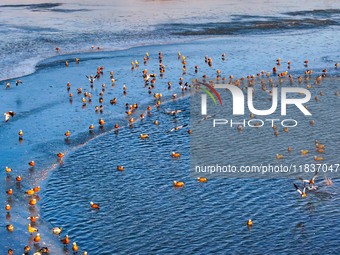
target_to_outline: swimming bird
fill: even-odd
[[[8,195],[12,195],[13,194],[13,190],[11,188],[6,191],[6,192]]]
[[[34,197],[33,200],[32,198],[29,202],[29,205],[34,206],[36,205],[37,201]]]
[[[27,254],[30,250],[30,245],[29,247],[28,245],[24,247],[24,254]]]
[[[322,157],[314,156],[314,160],[317,161],[322,161],[325,159]]]
[[[32,234],[32,233],[37,232],[38,232],[38,229],[31,226],[31,224],[28,224],[28,232]]]
[[[72,248],[73,252],[76,253],[78,252],[78,247],[76,243],[77,242],[74,242]]]
[[[71,134],[70,130],[68,130],[63,134],[67,137],[69,137]]]
[[[167,133],[173,132],[174,131],[178,131],[178,130],[183,128],[189,125],[187,124],[183,125],[177,126],[173,128],[166,132]]]
[[[33,188],[33,190],[36,194],[37,193],[40,191],[40,186],[37,186]]]
[[[179,158],[181,156],[180,153],[176,152],[173,152],[172,151],[171,156],[175,158]]]
[[[34,167],[35,166],[35,162],[34,161],[30,161],[28,164],[29,166]]]
[[[208,181],[206,177],[199,177],[198,176],[197,181],[200,182],[204,183]]]
[[[119,171],[123,171],[124,169],[124,167],[120,165],[118,166],[117,167],[118,172]]]
[[[49,253],[49,248],[47,247],[43,247],[38,251],[41,253]],[[34,254],[33,253],[33,255],[34,255]]]
[[[13,232],[14,230],[14,226],[12,224],[8,224],[6,227],[6,228],[9,232]],[[12,252],[11,254],[13,254]],[[10,253],[9,252],[9,254],[10,254]]]
[[[5,113],[4,112],[5,118],[5,122],[9,122],[7,121],[11,118],[9,117],[13,117],[17,114],[13,111],[9,111]]]
[[[176,115],[177,114],[185,111],[185,109],[180,109],[178,110],[168,110],[163,113],[171,115]]]
[[[90,201],[91,208],[96,209],[100,209],[100,208],[99,204],[97,204],[91,201],[91,203]]]
[[[25,191],[25,195],[26,194],[30,196],[34,195],[34,193],[35,193],[33,189],[28,189],[30,190]]]
[[[33,242],[38,242],[36,243],[40,242],[41,238],[40,239],[40,235],[41,234],[37,233],[33,240],[35,241]]]
[[[304,187],[303,192],[295,183],[294,186],[296,190],[301,196],[303,198],[305,198],[307,195],[306,191],[306,187]]]
[[[64,154],[60,152],[57,154],[57,156],[60,160],[61,159],[64,157]]]
[[[11,209],[11,207],[8,203],[5,207],[6,212],[7,211],[10,211]]]
[[[302,155],[307,155],[309,152],[309,150],[302,150],[300,151]]]
[[[141,133],[140,138],[143,139],[149,138],[149,135],[147,134],[142,134]]]
[[[276,159],[283,159],[284,157],[284,156],[280,154],[276,154]]]
[[[179,181],[174,181],[174,187],[184,187],[185,184],[183,183],[185,182]]]
[[[66,235],[65,238],[64,237],[61,241],[64,245],[68,245],[70,242],[68,235]]]
[[[12,169],[6,166],[5,169],[6,173],[10,173],[12,170]]]
[[[52,233],[56,235],[60,235],[62,231],[62,228],[60,227],[55,227],[52,229]]]
[[[247,226],[251,227],[253,224],[252,220],[250,219],[248,219],[247,224]]]
[[[317,186],[314,186],[315,180],[318,175],[319,171],[316,171],[312,177],[312,178],[308,180],[307,178],[307,180],[300,177],[297,178],[304,183],[308,184],[307,188],[310,190],[314,190],[317,189]]]

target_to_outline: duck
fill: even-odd
[[[9,232],[13,232],[14,230],[14,226],[12,224],[8,224],[7,226],[6,224],[6,228]]]
[[[6,173],[10,173],[12,170],[12,169],[6,166],[5,169]]]
[[[22,180],[21,176],[17,176],[16,179],[17,182],[21,182]]]
[[[140,138],[143,139],[149,138],[149,135],[147,134],[142,134],[141,133]]]
[[[314,156],[314,160],[317,161],[322,161],[325,159],[322,157]]]
[[[72,133],[68,130],[63,134],[67,137],[69,137],[71,134]]]
[[[37,186],[33,188],[33,190],[36,194],[37,193],[40,191],[40,186]]]
[[[302,150],[300,151],[302,155],[307,155],[309,152],[309,150]]]
[[[49,253],[49,248],[47,247],[42,247],[39,251],[39,252],[44,253]],[[34,255],[34,254],[33,253],[33,255]]]
[[[55,227],[52,229],[52,233],[56,235],[60,235],[62,231],[62,228],[60,227]]]
[[[252,226],[253,224],[252,220],[250,219],[248,219],[247,224],[247,226]]]
[[[34,161],[30,161],[28,164],[29,166],[34,167],[35,166],[35,162]]]
[[[22,129],[21,131],[20,129],[18,133],[19,137],[22,137],[24,133],[23,133]]]
[[[200,182],[204,183],[208,181],[206,177],[199,177],[198,176],[197,181]]]
[[[10,211],[11,210],[11,206],[8,204],[6,204],[5,209],[6,211]]]
[[[283,159],[284,157],[284,156],[280,154],[276,154],[276,159]]]
[[[102,126],[106,123],[105,122],[103,119],[99,119],[98,123],[100,123],[98,124]]]
[[[155,120],[154,123],[155,125],[159,125],[159,124],[158,120]]]
[[[60,152],[57,154],[58,159],[59,157],[61,160],[64,156],[64,154]]]
[[[32,234],[32,233],[37,232],[38,232],[38,229],[31,226],[31,224],[28,224],[28,232]]]
[[[117,122],[114,126],[115,129],[118,129],[119,128],[119,124]]]
[[[30,245],[29,247],[28,245],[24,247],[24,254],[25,254],[29,253],[30,249]]]
[[[78,252],[78,247],[76,243],[77,242],[74,242],[72,248],[72,249],[74,253]]]
[[[37,243],[40,242],[41,238],[40,239],[40,235],[41,234],[37,233],[33,240],[35,240],[33,241]]]
[[[124,167],[120,165],[118,166],[117,167],[118,172],[119,171],[123,171],[124,169]]]
[[[291,152],[293,150],[291,146],[290,145],[287,149],[288,152]]]
[[[13,194],[13,190],[11,188],[6,191],[6,192],[8,195],[12,195]]]
[[[94,125],[92,123],[89,127],[89,129],[90,131],[94,129]]]
[[[90,204],[91,208],[94,209],[100,209],[100,208],[99,204],[97,204],[91,201]]]
[[[301,196],[303,198],[307,197],[306,188],[305,186],[303,190],[301,190],[295,183],[294,186],[296,190]]]
[[[180,153],[176,152],[172,152],[171,155],[173,158],[179,158],[181,156]]]
[[[326,146],[322,144],[318,143],[315,143],[316,148],[320,149],[324,149]]]
[[[34,195],[34,193],[35,193],[33,189],[28,189],[30,190],[25,191],[25,195],[26,194],[30,196]]]
[[[181,181],[174,181],[173,184],[174,182],[174,187],[184,187],[185,183]]]
[[[65,238],[61,239],[61,241],[64,245],[68,245],[70,242],[68,235],[66,235]]]
[[[32,198],[29,202],[29,205],[34,206],[36,205],[37,201],[34,197],[33,200]]]

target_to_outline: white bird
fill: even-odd
[[[60,227],[55,227],[52,229],[52,233],[56,235],[60,235],[61,231],[62,233],[62,228]]]
[[[178,131],[178,130],[183,128],[189,125],[187,124],[183,125],[177,126],[173,128],[166,132],[167,133],[173,132],[174,131]]]
[[[315,186],[314,187],[315,180],[318,175],[319,171],[316,171],[310,180],[301,178],[302,177],[298,177],[298,179],[304,183],[308,184],[307,188],[309,189],[307,190],[315,190],[319,187]]]
[[[95,79],[98,78],[98,75],[92,76],[94,75],[87,76],[86,74],[87,79],[91,82],[89,83],[94,83]]]
[[[196,123],[199,124],[204,121],[210,118],[212,118],[216,115],[207,115],[205,116],[200,120]]]
[[[181,110],[168,110],[164,113],[167,114],[172,115],[176,115],[177,114],[185,111],[185,109]]]
[[[16,113],[12,111],[7,111],[9,112],[4,113],[5,117],[5,122],[9,122],[7,121],[11,118],[9,117],[13,117],[17,114]]]

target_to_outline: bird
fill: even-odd
[[[74,253],[78,252],[78,247],[76,243],[77,242],[74,242],[72,248],[72,249]]]
[[[60,227],[55,227],[52,229],[52,233],[56,235],[60,235],[62,231],[62,228]]]
[[[250,219],[248,219],[247,224],[247,226],[251,227],[253,224],[252,220]]]
[[[307,155],[309,152],[309,150],[302,150],[300,151],[302,155]]]
[[[20,85],[18,84],[22,84],[24,83],[20,80],[16,80],[16,86]]]
[[[168,110],[164,112],[165,114],[172,115],[176,115],[177,114],[185,111],[185,109],[181,109],[183,110],[180,109],[178,110]]]
[[[205,116],[195,124],[199,124],[202,123],[202,122],[207,120],[208,119],[212,118],[216,115],[207,115]]]
[[[143,139],[149,138],[149,135],[147,134],[140,134],[140,138]]]
[[[69,237],[68,239],[68,235],[66,235],[65,238],[61,239],[61,241],[64,245],[68,245],[70,242]]]
[[[32,223],[36,222],[37,218],[38,219],[40,218],[37,216],[30,216],[26,219],[29,219]]]
[[[185,184],[183,183],[185,182],[177,181],[172,182],[174,183],[174,187],[184,187]]]
[[[118,172],[119,171],[123,171],[124,169],[124,167],[120,165],[118,166],[117,167]]]
[[[86,78],[90,81],[91,84],[95,82],[93,81],[97,80],[95,79],[98,78],[98,75],[92,76],[94,75],[87,76],[86,74]]]
[[[314,186],[315,180],[318,175],[319,171],[316,171],[312,177],[312,178],[308,180],[309,179],[304,179],[300,177],[297,178],[304,183],[305,185],[305,183],[309,185],[306,187],[310,190],[314,190],[317,189],[317,186]]]
[[[14,230],[14,226],[12,224],[8,224],[6,227],[9,232],[13,232]]]
[[[13,193],[13,191],[10,187],[10,189],[5,192],[9,195],[12,195]]]
[[[30,165],[28,166],[34,167],[35,166],[35,162],[34,161],[30,161],[28,164]]]
[[[71,134],[72,133],[68,130],[63,134],[67,137],[69,137]]]
[[[28,232],[32,234],[32,233],[37,232],[38,232],[38,229],[31,226],[31,224],[28,224]]]
[[[40,239],[40,235],[41,234],[37,233],[33,240],[35,241],[33,242],[40,242],[41,238]]]
[[[284,157],[284,156],[280,154],[276,154],[276,159],[283,159]]]
[[[90,201],[91,208],[96,209],[100,209],[100,208],[99,204],[97,204],[91,201],[91,203]]]
[[[184,124],[184,125],[177,126],[173,128],[166,132],[167,133],[173,132],[174,131],[178,131],[178,130],[183,128],[187,126],[188,126],[188,124]]]
[[[17,113],[13,111],[9,111],[5,113],[4,112],[5,118],[5,122],[8,122],[10,118],[10,117],[14,117],[16,114]]]
[[[181,156],[180,153],[176,152],[173,152],[172,151],[171,156],[175,158],[179,158]]]
[[[208,181],[206,177],[198,177],[197,180],[199,182],[203,182],[204,183]]]
[[[305,186],[303,190],[301,190],[295,183],[294,186],[296,190],[301,196],[303,198],[305,198],[307,195],[306,191],[306,187]]]

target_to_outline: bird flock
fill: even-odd
[[[228,78],[222,75],[222,70],[216,70],[216,76],[209,80],[207,74],[202,74],[200,78],[194,79],[187,83],[184,78],[188,71],[187,66],[188,58],[179,52],[177,56],[178,61],[181,65],[182,71],[182,76],[178,80],[178,87],[174,88],[173,84],[169,81],[165,83],[168,90],[174,90],[176,93],[172,93],[172,100],[178,99],[178,93],[186,93],[192,90],[199,90],[201,82],[214,86],[215,82],[228,82],[240,88],[242,85],[254,87],[258,81],[261,89],[271,95],[271,91],[268,87],[275,87],[274,77],[277,77],[279,84],[286,80],[293,84],[297,80],[297,84],[306,85],[307,89],[313,88],[310,82],[312,80],[313,70],[307,69],[303,75],[295,77],[288,72],[290,71],[278,72],[278,69],[283,63],[281,59],[277,59],[276,63],[271,72],[261,71],[258,74],[236,79],[231,74]],[[159,92],[153,92],[157,90],[157,80],[158,76],[162,78],[168,67],[163,62],[163,53],[159,52],[157,57],[159,64],[159,74],[152,72],[150,73],[146,68],[140,72],[140,80],[145,89],[147,95],[153,96],[154,104],[149,105],[139,114],[136,113],[139,108],[139,102],[134,102],[126,103],[125,108],[125,113],[127,117],[127,121],[124,127],[128,126],[132,128],[134,123],[139,120],[143,120],[148,116],[152,115],[153,108],[161,109],[163,95]],[[77,100],[81,101],[82,108],[89,107],[94,99],[100,104],[93,107],[94,112],[104,113],[104,103],[109,102],[110,107],[114,107],[118,101],[123,99],[130,89],[128,85],[124,84],[117,85],[115,73],[112,69],[109,73],[109,81],[112,89],[122,85],[122,97],[109,98],[106,95],[107,87],[105,83],[101,83],[101,90],[96,100],[92,94],[81,87],[73,89],[70,82],[65,83],[69,101]],[[33,214],[27,216],[27,234],[31,236],[35,244],[41,244],[44,237],[39,232],[39,215]],[[301,186],[294,183],[295,188],[302,198],[307,197],[307,191],[314,191],[318,188],[315,184],[315,180],[320,173],[316,171],[310,179],[297,178],[301,182]],[[70,248],[74,254],[79,253],[79,249],[76,242],[72,242],[68,234],[62,235],[65,230],[61,227],[52,227],[51,232],[59,238],[61,243],[68,249]],[[40,185],[27,189],[22,195],[28,203],[29,207],[35,208],[39,200]],[[95,75],[89,74],[84,75],[84,79],[88,80],[90,89],[95,87],[104,77],[105,70],[104,66],[100,66],[95,70]],[[192,132],[188,123],[184,123],[171,128],[164,133],[170,134],[180,130],[185,129],[189,136]],[[186,109],[167,109],[159,112],[174,117],[186,111]],[[34,255],[46,254],[50,252],[48,247],[42,246],[35,246]],[[323,69],[321,74],[315,78],[314,83],[317,87],[327,75],[327,69]],[[326,146],[319,141],[315,141],[315,146],[317,154],[324,154]],[[20,114],[10,110],[4,113],[6,122]],[[65,68],[69,68],[73,62],[77,65],[81,64],[81,60],[77,58],[74,60],[69,60],[65,62]],[[178,180],[173,180],[173,187],[178,188],[184,188],[185,182]],[[213,68],[213,60],[210,56],[205,56],[204,60],[208,67]],[[100,210],[100,205],[90,200],[89,205],[89,209],[96,210]],[[139,70],[139,61],[135,60],[131,62],[131,71]],[[64,136],[65,140],[72,139],[72,133],[66,126]],[[180,151],[173,151],[169,153],[169,158],[177,158],[181,157]],[[5,204],[6,218],[10,218],[11,209],[11,204]],[[147,66],[151,56],[147,52],[143,58],[143,66]],[[60,164],[65,156],[63,152],[56,152],[56,158]],[[148,139],[153,139],[151,135],[146,132],[139,135],[141,140]],[[17,191],[15,186],[5,191],[8,196],[12,196]],[[99,129],[106,125],[104,118],[98,118]],[[28,245],[23,248],[24,254],[30,254],[32,248]],[[207,183],[208,179],[205,177],[198,177],[196,182]],[[93,123],[89,123],[88,131],[93,133],[96,127]],[[23,130],[19,130],[18,135],[21,142],[25,139]],[[9,232],[13,232],[16,227],[12,224],[8,224],[6,227]],[[193,71],[195,76],[199,74],[200,67],[196,64]],[[213,117],[208,115],[197,122],[197,125]],[[116,133],[122,127],[116,122],[113,127]],[[329,178],[325,178],[324,185],[332,185],[332,180]],[[11,175],[12,170],[8,165],[5,169],[7,176]],[[17,183],[25,182],[21,176],[16,176],[15,179]],[[314,161],[320,161],[324,160],[323,156],[314,156]],[[36,167],[34,160],[27,162],[30,168]],[[117,171],[126,171],[125,167],[121,165],[117,165]],[[301,155],[307,155],[311,152],[305,149],[300,151]],[[253,226],[253,222],[250,218],[245,224],[249,227]],[[277,127],[273,125],[274,135],[278,136],[279,134]],[[220,58],[223,62],[228,58],[224,52]],[[320,91],[320,95],[314,98],[317,102],[324,93]],[[285,156],[281,154],[276,154],[276,159],[281,159]],[[287,61],[287,69],[291,70],[291,61]],[[10,82],[6,82],[6,90],[11,88]],[[16,86],[24,83],[20,80],[16,80]],[[152,123],[158,127],[160,121],[156,120]],[[304,60],[304,65],[308,69],[308,60]],[[7,254],[14,254],[12,249],[8,249]],[[292,154],[293,148],[288,147],[288,152]],[[336,91],[334,95],[338,96],[340,92]],[[310,121],[310,125],[314,126],[314,121]],[[334,67],[337,69],[339,65],[337,62]],[[284,128],[284,132],[288,132],[288,128]],[[242,131],[241,126],[236,129]],[[73,95],[77,93],[78,99]],[[87,255],[86,250],[82,254]],[[57,47],[56,51],[61,51]],[[250,117],[254,117],[253,113]]]

